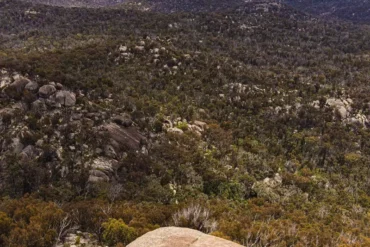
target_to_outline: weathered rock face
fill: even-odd
[[[367,117],[365,117],[367,116],[361,113],[359,113],[355,115],[350,118],[348,118],[348,123],[358,125],[364,127],[362,128],[366,128],[369,122]]]
[[[259,197],[265,198],[272,201],[277,201],[281,198],[275,189],[281,186],[282,184],[282,180],[281,176],[277,173],[273,178],[266,178],[262,181],[258,181],[253,184],[252,189],[257,195]]]
[[[28,146],[24,148],[20,154],[22,160],[32,160],[37,157],[40,152],[35,147],[31,145],[28,145]]]
[[[89,182],[109,182],[111,178],[114,174],[117,164],[117,161],[107,159],[100,157],[96,159],[95,159],[91,165],[92,170],[91,168],[89,175]]]
[[[140,237],[126,247],[149,247],[147,246],[156,247],[219,247],[241,247],[241,245],[234,243],[230,241],[209,235],[203,233],[195,230],[186,228],[170,227],[163,228],[159,228]]]
[[[115,123],[124,127],[129,127],[131,126],[133,122],[130,117],[131,116],[125,115],[121,116],[115,116],[113,119],[113,120]]]
[[[345,99],[347,100],[331,98],[326,101],[326,104],[331,107],[335,110],[337,110],[338,113],[342,120],[343,120],[349,117],[352,110],[351,106],[352,102],[352,100],[350,99]]]
[[[179,134],[183,134],[184,133],[183,130],[182,130],[178,128],[174,127],[175,128],[171,128],[167,129],[167,132],[170,133]]]
[[[194,121],[194,125],[200,128],[201,128],[202,132],[203,131],[207,128],[207,123],[200,121],[196,121],[198,120]]]
[[[41,87],[40,88],[38,92],[40,96],[40,97],[47,98],[56,92],[56,90],[55,86],[51,85],[45,85]]]
[[[11,78],[7,75],[3,75],[5,76],[0,77],[0,89],[4,88],[5,87],[11,83]]]
[[[117,154],[114,149],[111,145],[106,145],[104,148],[104,152],[105,156],[112,158],[117,158]]]
[[[19,99],[21,96],[26,85],[32,82],[28,79],[23,77],[19,77],[19,78],[5,88],[5,92],[9,98]]]
[[[25,89],[29,91],[36,92],[38,88],[39,87],[37,82],[36,82],[30,81],[32,82],[27,83],[25,87]]]
[[[198,136],[202,136],[202,134],[207,128],[207,123],[200,121],[197,120],[193,122],[189,122],[185,119],[177,118],[179,119],[174,120],[173,122],[169,119],[164,120],[162,127],[165,130],[169,133],[176,134],[180,135],[187,131],[190,131],[198,135]],[[179,126],[183,126],[186,128],[179,128]]]
[[[110,142],[110,143],[117,151],[127,149],[135,150],[139,150],[141,146],[142,143],[145,142],[145,139],[135,127],[133,127],[123,128],[118,125],[114,123],[109,123],[111,124],[106,124],[100,127],[100,134],[105,135],[109,138]]]
[[[366,128],[369,122],[366,115],[362,114],[362,110],[357,113],[353,112],[352,106],[353,102],[351,98],[343,99],[339,99],[331,98],[326,101],[326,105],[332,108],[333,108],[334,113],[337,113],[340,118],[341,121],[348,124],[354,124],[359,125],[365,128]]]
[[[24,147],[24,145],[22,144],[20,139],[18,138],[13,138],[11,143],[10,148],[13,152],[13,153],[17,154],[21,153]]]
[[[74,106],[76,103],[76,96],[74,93],[64,90],[60,91],[58,91],[55,96],[55,102],[67,107]]]
[[[55,86],[57,90],[61,90],[65,87],[60,83],[56,83],[56,86]]]

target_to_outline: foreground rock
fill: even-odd
[[[234,243],[230,241],[209,235],[203,233],[192,229],[173,227],[167,227],[163,228],[159,228],[140,237],[126,247],[149,247],[147,246],[156,247],[215,247],[241,247],[241,245]]]

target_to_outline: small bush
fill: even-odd
[[[184,131],[188,130],[188,124],[184,122],[180,122],[177,126],[177,128],[178,128]]]
[[[119,243],[127,244],[134,240],[135,236],[136,236],[135,229],[126,225],[124,221],[121,219],[109,219],[108,221],[102,224],[103,228],[104,228],[103,237],[104,241],[110,246],[114,246],[118,244]]]

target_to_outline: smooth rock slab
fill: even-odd
[[[241,245],[234,243],[230,241],[213,236],[205,234],[199,231],[191,229],[186,228],[170,227],[164,227],[150,232],[140,237],[126,247],[191,247],[242,247]]]
[[[134,127],[123,128],[118,125],[114,123],[109,123],[111,124],[106,124],[100,127],[101,133],[102,135],[108,137],[110,140],[110,144],[116,149],[116,153],[119,150],[123,149],[138,150],[140,149],[142,143],[145,142],[145,137]]]

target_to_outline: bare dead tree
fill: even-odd
[[[70,232],[72,232],[78,229],[79,227],[78,225],[74,224],[74,222],[70,214],[68,214],[58,223],[57,230],[57,236],[55,242],[55,246],[62,241],[63,237],[64,237]]]

